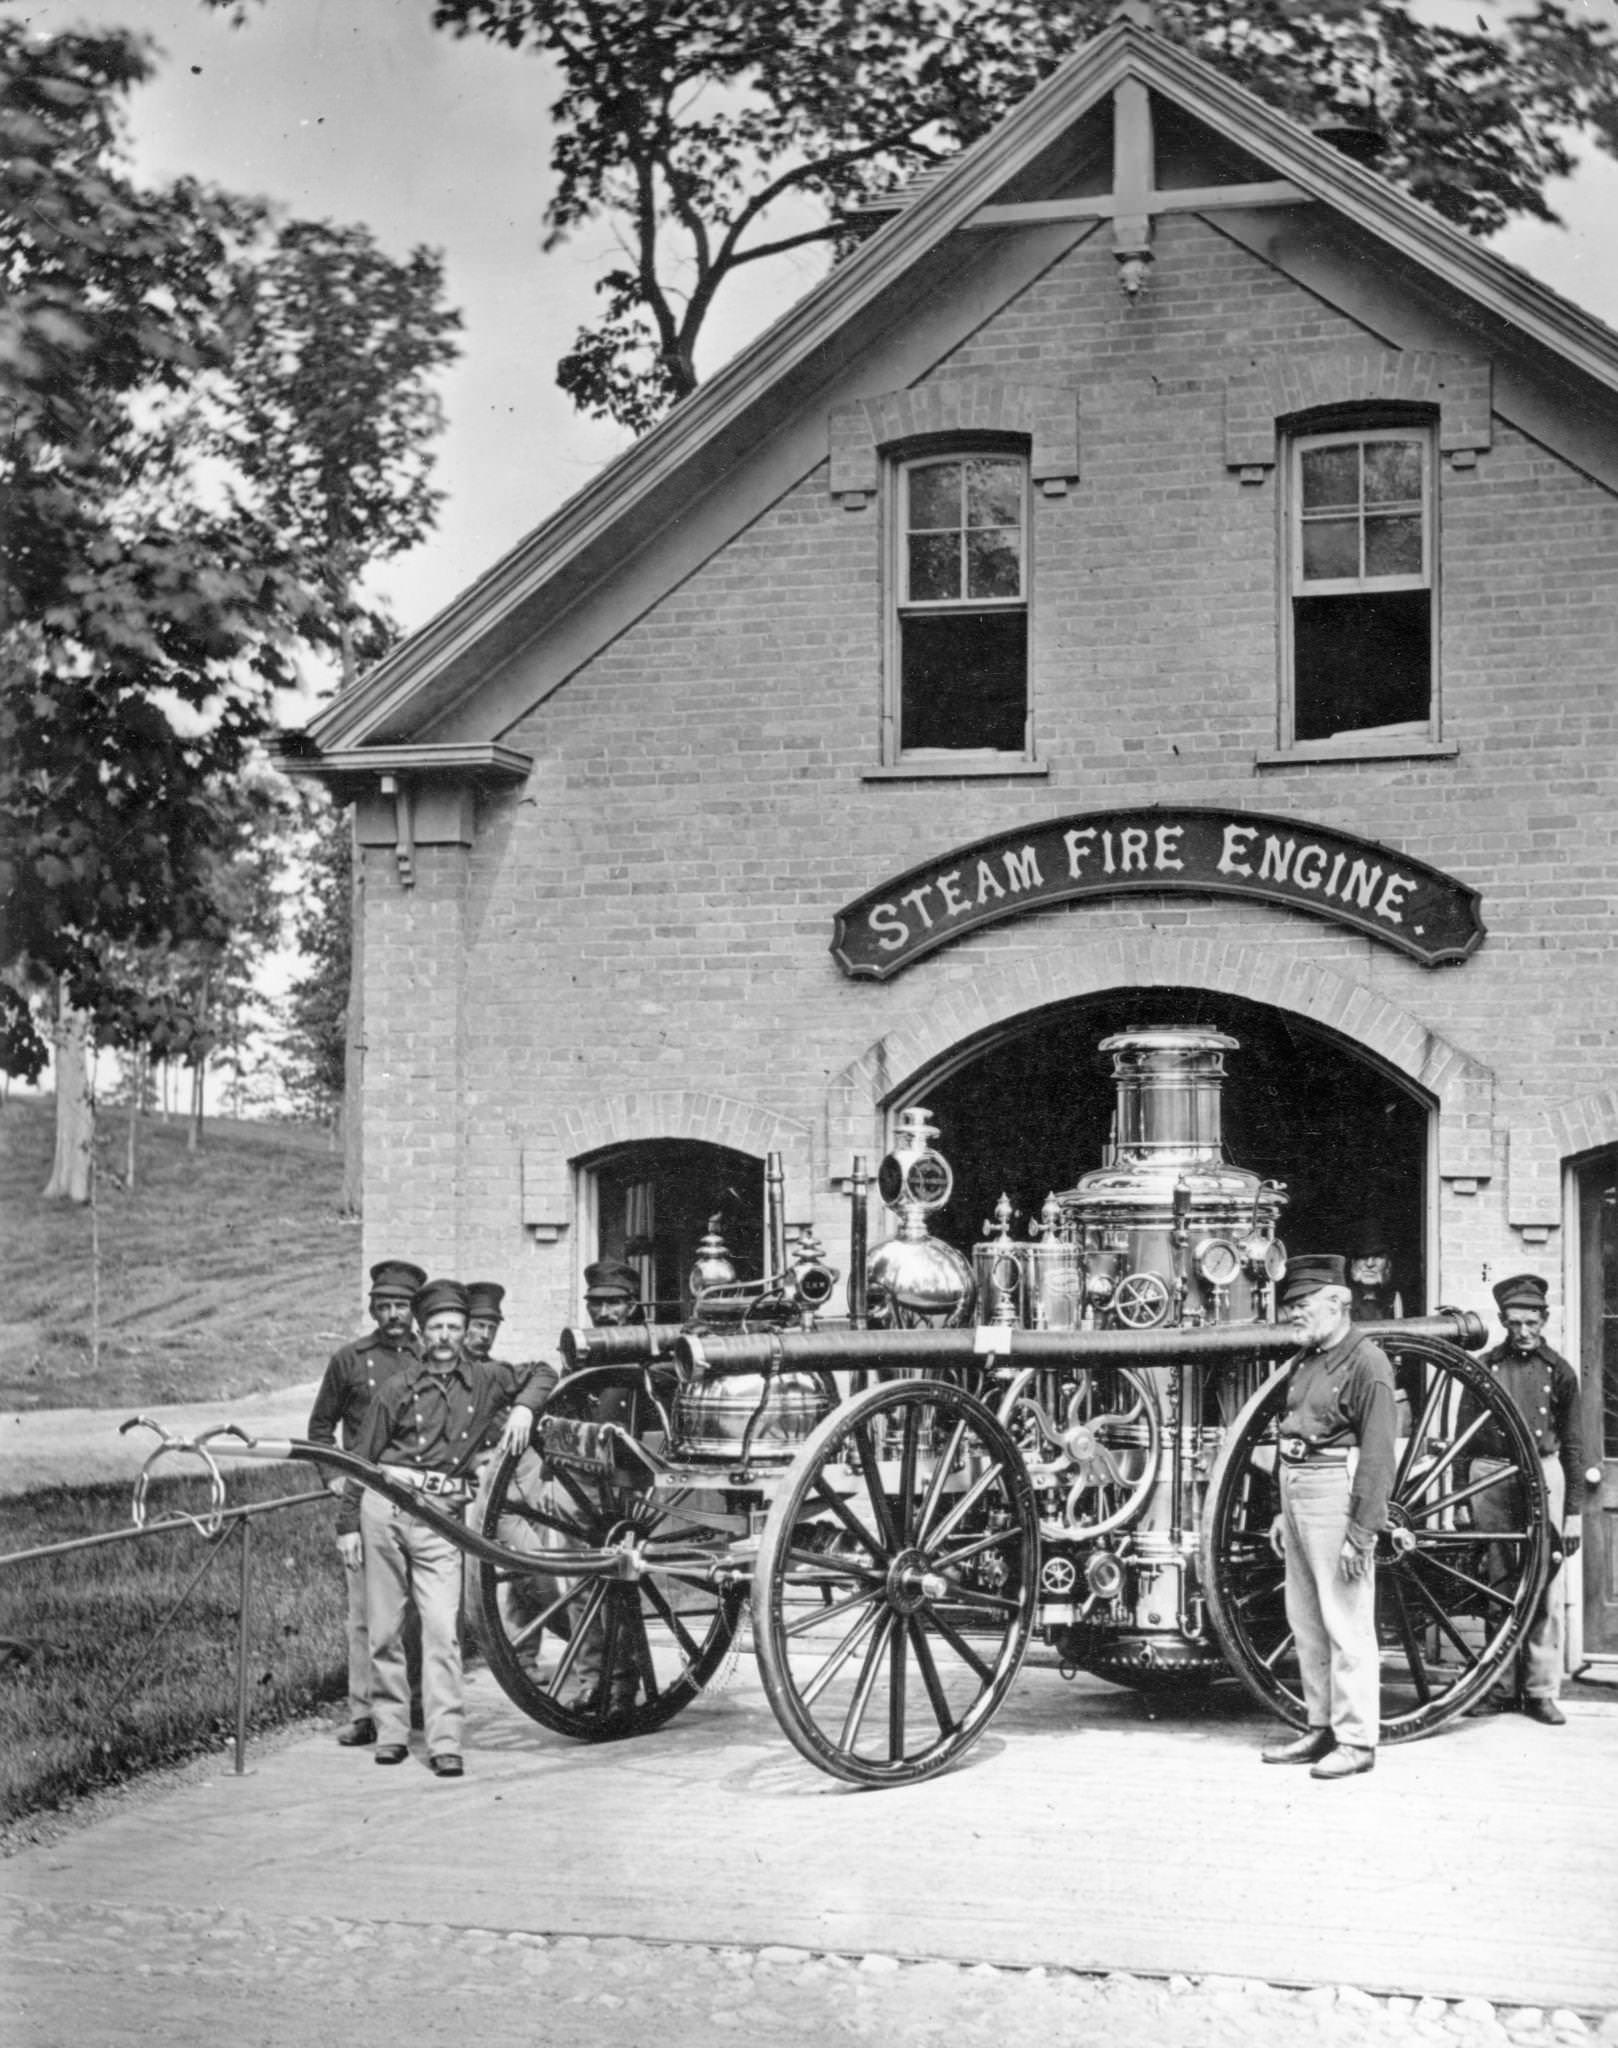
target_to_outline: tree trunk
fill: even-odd
[[[187,1134],[187,1150],[192,1153],[199,1149],[202,1136],[208,1039],[206,1034],[209,1010],[211,971],[206,965],[203,969],[198,1017],[202,1033],[197,1049],[193,1074],[191,1110]]]
[[[346,1028],[344,1091],[341,1112],[344,1163],[341,1213],[359,1218],[363,1213],[363,1169],[364,1003],[364,882],[363,851],[358,842],[356,823],[352,855],[351,911],[351,962]]]
[[[136,1187],[137,1162],[137,1139],[146,1075],[145,1055],[140,1047],[131,1050],[129,1058],[130,1103],[126,1140],[125,1184],[127,1189],[132,1190]]]
[[[88,1050],[90,1015],[72,1008],[65,981],[59,983],[57,1019],[55,1031],[56,1105],[55,1150],[51,1175],[41,1198],[85,1204],[90,1198],[90,1180],[94,1133],[94,1106],[91,1094]]]

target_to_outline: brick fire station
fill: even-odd
[[[1099,1041],[1134,1024],[1202,1025],[1230,1033],[1223,1134],[1232,1159],[1287,1185],[1281,1234],[1297,1250],[1385,1249],[1406,1312],[1448,1304],[1492,1315],[1490,1280],[1531,1268],[1551,1283],[1550,1338],[1582,1372],[1589,1460],[1603,1463],[1574,1594],[1574,1659],[1618,1654],[1618,335],[1475,244],[1376,173],[1128,20],[1087,46],[980,143],[892,199],[852,258],[299,736],[282,758],[353,804],[364,865],[365,1251],[507,1283],[511,1355],[537,1355],[578,1312],[584,1263],[627,1257],[673,1319],[698,1238],[715,1213],[744,1272],[759,1270],[764,1160],[782,1155],[789,1213],[847,1266],[844,1187],[855,1154],[874,1162],[899,1111],[925,1103],[958,1178],[936,1232],[968,1249],[1003,1191],[1025,1217],[1101,1160],[1113,1095]]]

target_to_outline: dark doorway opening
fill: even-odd
[[[1002,1190],[1021,1212],[1020,1235],[1049,1192],[1066,1189],[1105,1159],[1114,1102],[1110,1059],[1096,1049],[1112,1033],[1152,1024],[1208,1026],[1231,1034],[1240,1047],[1226,1056],[1222,1133],[1228,1160],[1287,1187],[1279,1235],[1294,1252],[1336,1251],[1353,1258],[1380,1239],[1392,1261],[1391,1292],[1405,1315],[1426,1311],[1425,1243],[1430,1100],[1333,1033],[1244,998],[1185,987],[1124,991],[1031,1014],[977,1052],[955,1053],[948,1065],[893,1106],[926,1104],[941,1130],[940,1148],[956,1172],[955,1194],[934,1219],[934,1232],[965,1250],[979,1238]]]
[[[764,1166],[752,1156],[698,1140],[652,1140],[631,1145],[591,1161],[596,1191],[597,1247],[592,1257],[626,1261],[640,1272],[645,1319],[678,1323],[690,1314],[688,1277],[701,1241],[713,1217],[742,1277],[753,1278],[763,1271]]]

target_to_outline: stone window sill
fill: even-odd
[[[1405,737],[1373,738],[1349,738],[1300,743],[1292,747],[1259,750],[1254,757],[1255,768],[1260,770],[1334,763],[1414,759],[1452,759],[1459,756],[1458,742]]]
[[[1045,761],[1014,756],[964,753],[952,759],[946,756],[920,756],[893,764],[886,764],[861,771],[861,780],[867,782],[934,779],[948,780],[1021,777],[1046,778],[1050,767]]]

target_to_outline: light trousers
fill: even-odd
[[[410,1720],[410,1686],[406,1648],[406,1619],[413,1606],[420,1621],[422,1696],[428,1754],[459,1754],[462,1748],[463,1678],[458,1625],[462,1579],[462,1552],[424,1522],[367,1489],[362,1501],[361,1518],[369,1640],[374,1682],[373,1709],[379,1744],[408,1743]]]
[[[1344,1579],[1339,1557],[1349,1521],[1350,1475],[1346,1465],[1281,1466],[1286,1616],[1295,1639],[1308,1722],[1312,1728],[1331,1728],[1340,1746],[1374,1749],[1380,1736],[1380,1659],[1376,1630],[1374,1565],[1361,1579]]]
[[[1507,1666],[1495,1690],[1510,1692],[1520,1671],[1523,1693],[1530,1698],[1553,1699],[1560,1690],[1563,1674],[1563,1622],[1561,1574],[1557,1570],[1548,1578],[1531,1622],[1512,1664]],[[1503,1475],[1501,1483],[1474,1497],[1472,1505],[1475,1528],[1481,1531],[1500,1532],[1523,1528],[1525,1509],[1520,1485]],[[1549,1523],[1559,1539],[1563,1524],[1565,1479],[1559,1459],[1554,1455],[1542,1458]],[[1507,1476],[1516,1470],[1509,1461],[1474,1460],[1468,1477],[1480,1479],[1493,1469]],[[1492,1565],[1493,1576],[1504,1576],[1503,1562]]]

